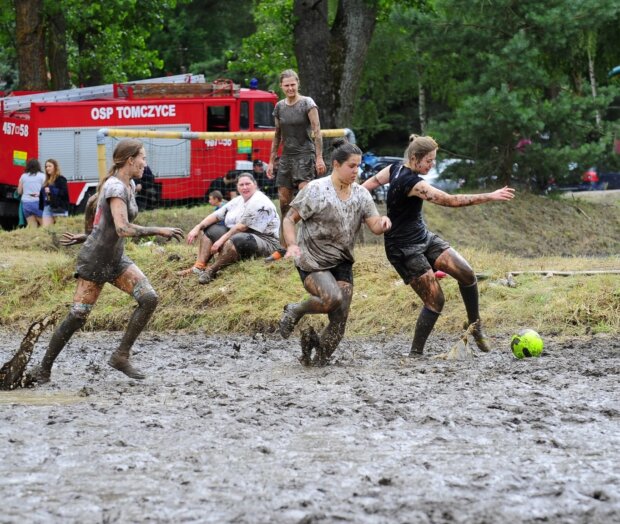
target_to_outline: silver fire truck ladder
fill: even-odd
[[[88,87],[26,95],[4,97],[0,99],[0,111],[10,112],[28,110],[32,102],[67,102],[89,100],[105,97],[113,97],[115,92],[115,84],[107,84],[105,85]],[[123,83],[122,85],[130,86],[134,84],[162,83],[190,83],[192,84],[205,82],[204,75],[181,74],[177,75],[127,82]]]

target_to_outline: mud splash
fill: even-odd
[[[3,500],[0,522],[301,522],[411,523],[498,522],[611,522],[620,520],[620,405],[619,400],[620,342],[608,337],[566,342],[546,340],[545,354],[539,359],[515,360],[509,352],[508,337],[489,337],[500,349],[472,360],[441,361],[430,358],[450,348],[456,338],[432,334],[427,358],[407,359],[410,341],[403,338],[345,340],[336,352],[334,364],[320,369],[299,365],[299,340],[241,336],[207,337],[199,333],[144,334],[137,342],[135,362],[149,374],[144,382],[133,381],[104,364],[120,338],[120,333],[77,333],[57,361],[50,383],[33,390],[0,392],[1,491]],[[21,341],[21,333],[4,333],[0,361],[8,360]],[[48,339],[44,335],[37,345],[32,361],[40,360]]]

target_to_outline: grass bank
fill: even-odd
[[[489,332],[510,332],[524,326],[549,334],[569,336],[600,332],[620,334],[620,276],[611,274],[544,277],[539,275],[515,276],[516,288],[505,285],[506,272],[521,270],[570,271],[620,269],[620,207],[615,203],[605,205],[586,202],[569,202],[521,194],[514,202],[459,209],[448,209],[427,205],[426,218],[430,227],[452,243],[484,278],[480,281],[482,313]],[[192,264],[196,249],[181,243],[128,242],[127,252],[149,278],[160,295],[160,305],[149,326],[153,330],[184,329],[204,330],[208,333],[274,331],[284,303],[301,299],[304,292],[292,262],[284,261],[268,266],[258,260],[243,262],[222,272],[217,281],[201,287],[195,277],[178,278],[175,272]],[[62,248],[57,245],[57,235],[65,230],[79,231],[82,227],[82,217],[72,217],[57,228],[46,230],[20,230],[0,233],[0,325],[22,329],[33,320],[54,311],[64,314],[72,300],[75,284],[73,273],[78,247]],[[358,246],[354,270],[356,286],[347,335],[366,335],[411,333],[422,302],[400,280],[385,258],[381,243]],[[134,300],[111,287],[105,289],[85,329],[123,329],[134,306]],[[186,231],[209,211],[208,207],[160,210],[142,214],[138,221],[143,224],[178,225]],[[456,282],[448,277],[442,283],[446,298],[446,305],[437,327],[438,331],[459,332],[465,316]]]

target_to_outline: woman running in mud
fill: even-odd
[[[310,181],[325,174],[326,168],[322,154],[322,139],[318,109],[313,99],[299,94],[299,78],[295,71],[289,69],[280,73],[280,87],[286,97],[277,103],[274,109],[275,133],[266,174],[269,179],[274,178],[274,169],[279,147],[283,145],[282,155],[279,159],[275,184],[277,188],[281,215],[285,217],[296,191],[301,189]],[[265,260],[269,262],[280,259],[285,252],[283,249],[274,253]],[[286,238],[282,245],[286,246]]]
[[[286,305],[278,328],[283,338],[288,338],[299,321],[305,314],[327,314],[330,322],[318,336],[311,330],[306,331],[301,337],[302,351],[301,363],[310,365],[312,348],[317,348],[314,362],[320,365],[325,364],[334,352],[344,334],[353,291],[353,250],[357,233],[364,221],[375,235],[379,235],[390,229],[389,217],[380,216],[369,192],[355,182],[361,160],[361,150],[355,145],[341,139],[335,141],[332,156],[332,175],[311,182],[296,196],[284,220],[283,231],[287,246],[286,257],[295,257],[295,262],[304,287],[312,296],[305,301]],[[295,224],[301,221],[296,241]]]
[[[260,256],[265,257],[279,247],[278,233],[280,226],[280,219],[273,203],[258,187],[255,178],[249,173],[241,173],[237,181],[237,190],[239,195],[206,217],[188,233],[187,241],[190,245],[199,237],[199,250],[197,259],[193,267],[179,272],[179,276],[195,274],[199,275],[199,284],[207,284],[213,280],[219,270],[240,260]],[[218,257],[214,263],[207,267],[207,263],[218,252]]]
[[[97,207],[93,222],[94,227],[89,235],[64,234],[60,243],[67,245],[85,242],[77,258],[77,286],[72,307],[68,315],[53,333],[48,349],[42,361],[32,373],[38,383],[49,382],[53,363],[74,332],[84,325],[106,282],[131,295],[136,299],[138,306],[134,311],[119,346],[108,361],[109,365],[135,379],[143,379],[144,375],[129,362],[130,350],[134,342],[152,315],[158,302],[158,296],[143,273],[124,253],[125,237],[142,237],[155,235],[179,240],[184,237],[180,228],[160,227],[142,227],[132,223],[138,211],[135,195],[135,184],[133,179],[140,179],[146,164],[146,155],[141,141],[133,139],[124,139],[119,142],[113,153],[113,165],[107,176],[99,185]]]
[[[388,259],[406,284],[411,286],[424,303],[416,323],[410,356],[422,355],[425,343],[433,328],[444,306],[444,294],[433,271],[443,271],[457,280],[467,313],[469,324],[475,323],[472,333],[479,349],[487,353],[490,349],[483,333],[479,313],[479,296],[475,273],[466,260],[445,241],[428,230],[422,215],[422,204],[425,199],[434,204],[451,207],[461,207],[496,201],[508,201],[514,198],[514,188],[504,187],[491,193],[450,195],[432,186],[422,178],[432,168],[439,145],[429,136],[411,135],[409,145],[405,152],[403,162],[388,166],[362,184],[369,192],[384,184],[390,183],[387,199],[387,211],[393,227],[385,236],[385,250]]]

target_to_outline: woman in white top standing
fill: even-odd
[[[39,195],[42,187],[45,181],[45,175],[42,171],[39,161],[33,158],[27,161],[25,172],[20,177],[17,190],[19,195],[21,195],[22,207],[25,218],[28,226],[39,227],[42,223],[42,212],[39,208]]]

